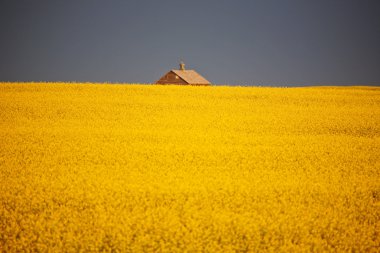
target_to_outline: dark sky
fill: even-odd
[[[41,0],[0,0],[0,81],[68,81],[150,83],[155,81],[171,68],[178,68],[179,59],[183,59],[188,69],[195,69],[214,84],[259,85],[380,85],[380,0],[234,0],[226,1],[191,0],[186,1],[108,0],[67,0],[63,1]]]

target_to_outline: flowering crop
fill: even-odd
[[[374,87],[256,88],[77,84],[43,83],[0,83],[0,252],[41,251],[57,251],[72,252],[85,251],[156,252],[289,252],[361,251],[379,252],[380,242],[380,88]]]

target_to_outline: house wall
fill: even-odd
[[[188,83],[187,83],[179,77],[174,73],[170,71],[171,72],[169,72],[156,82],[156,84],[173,84],[184,85],[188,85]]]

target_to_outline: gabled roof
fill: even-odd
[[[173,72],[186,82],[189,84],[212,84],[202,76],[195,71],[193,70],[173,70],[175,69],[171,70]]]

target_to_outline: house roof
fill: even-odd
[[[173,70],[175,69],[171,70],[173,72],[181,78],[186,82],[190,84],[211,84],[211,83],[198,73],[196,71],[192,70]]]

